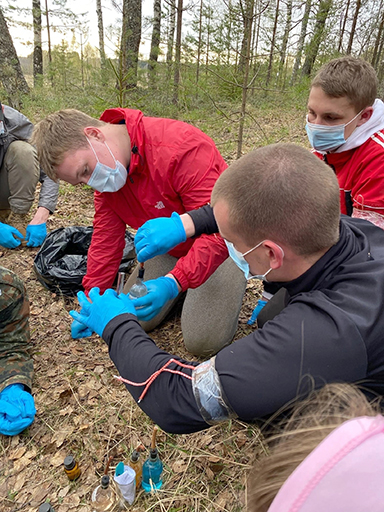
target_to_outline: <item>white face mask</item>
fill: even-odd
[[[89,144],[97,160],[97,163],[89,179],[87,184],[94,189],[100,192],[116,192],[124,186],[127,180],[128,172],[122,163],[116,160],[112,152],[106,142],[104,142],[114,160],[116,165],[114,169],[104,164],[100,163],[99,159],[89,139],[87,138]]]
[[[251,249],[242,254],[234,247],[233,243],[226,240],[224,240],[227,246],[228,250],[230,256],[239,268],[243,271],[244,275],[247,280],[254,279],[266,280],[266,276],[272,271],[272,266],[268,271],[261,275],[251,275],[250,270],[249,263],[245,260],[245,256],[263,244],[266,241],[264,240]],[[284,252],[282,248],[278,246],[282,252],[284,258]]]

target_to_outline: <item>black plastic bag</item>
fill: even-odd
[[[75,226],[57,229],[49,233],[37,254],[34,261],[34,270],[38,279],[46,288],[52,292],[70,296],[75,295],[78,291],[83,290],[82,280],[86,273],[87,261],[87,254],[91,241],[93,231],[93,227]],[[129,268],[135,264],[134,236],[126,230],[125,237],[125,246],[121,263],[119,268],[119,272],[127,272]]]

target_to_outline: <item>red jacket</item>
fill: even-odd
[[[322,159],[334,169],[339,183],[340,193],[341,212],[344,214],[352,215],[353,209],[362,211],[373,212],[380,215],[384,215],[384,130],[375,133],[370,137],[360,146],[353,149],[336,153],[331,153],[323,154],[313,151],[317,156]]]
[[[227,166],[211,138],[196,128],[186,123],[170,119],[146,117],[138,110],[118,108],[106,110],[100,119],[106,122],[116,124],[125,122],[131,141],[131,157],[127,182],[119,191],[111,193],[100,193],[96,191],[94,195],[95,212],[94,223],[94,231],[88,255],[87,273],[83,280],[83,285],[87,293],[95,285],[102,291],[112,286],[122,257],[126,224],[137,230],[147,220],[158,217],[168,217],[175,211],[180,214],[200,207],[209,202],[212,189],[217,179]],[[216,235],[202,235],[195,240],[191,239],[173,249],[171,255],[180,258],[171,272],[184,290],[197,287],[204,283],[222,262],[229,256],[223,239]]]

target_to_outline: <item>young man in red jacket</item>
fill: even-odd
[[[150,219],[169,216],[175,211],[174,222],[179,223],[179,214],[208,204],[215,181],[227,166],[212,140],[197,128],[177,120],[147,117],[137,110],[117,108],[106,110],[98,120],[76,110],[66,110],[53,113],[36,125],[32,139],[37,149],[41,164],[52,179],[61,179],[75,185],[83,182],[95,189],[94,201],[95,205],[94,231],[88,255],[87,271],[83,284],[86,292],[97,286],[102,292],[112,286],[122,257],[126,225],[136,229]],[[221,265],[229,256],[221,236],[204,234],[192,240],[185,240],[167,254],[158,256],[147,262],[145,275],[148,292],[139,314],[144,328],[148,331],[156,327],[174,305],[180,292],[188,290],[182,311],[182,330],[187,349],[193,353],[203,355],[214,353],[231,341],[235,332],[245,286],[245,279],[230,260]],[[77,322],[72,324],[72,335],[78,338],[92,333]],[[136,279],[137,272],[133,272],[126,286],[126,292]],[[163,232],[164,238],[171,235],[167,232]]]
[[[306,130],[315,154],[333,168],[338,179],[340,190],[341,212],[350,216],[364,218],[383,228],[384,228],[384,104],[380,99],[376,99],[378,81],[375,71],[371,65],[361,59],[348,56],[332,60],[321,69],[312,82],[308,102],[308,110]]]

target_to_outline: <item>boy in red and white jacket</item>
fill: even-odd
[[[306,130],[315,154],[333,168],[339,182],[340,194],[341,212],[350,216],[367,219],[384,229],[384,104],[380,99],[376,99],[378,81],[375,71],[371,65],[361,59],[348,56],[332,60],[323,66],[312,82],[309,97]]]

